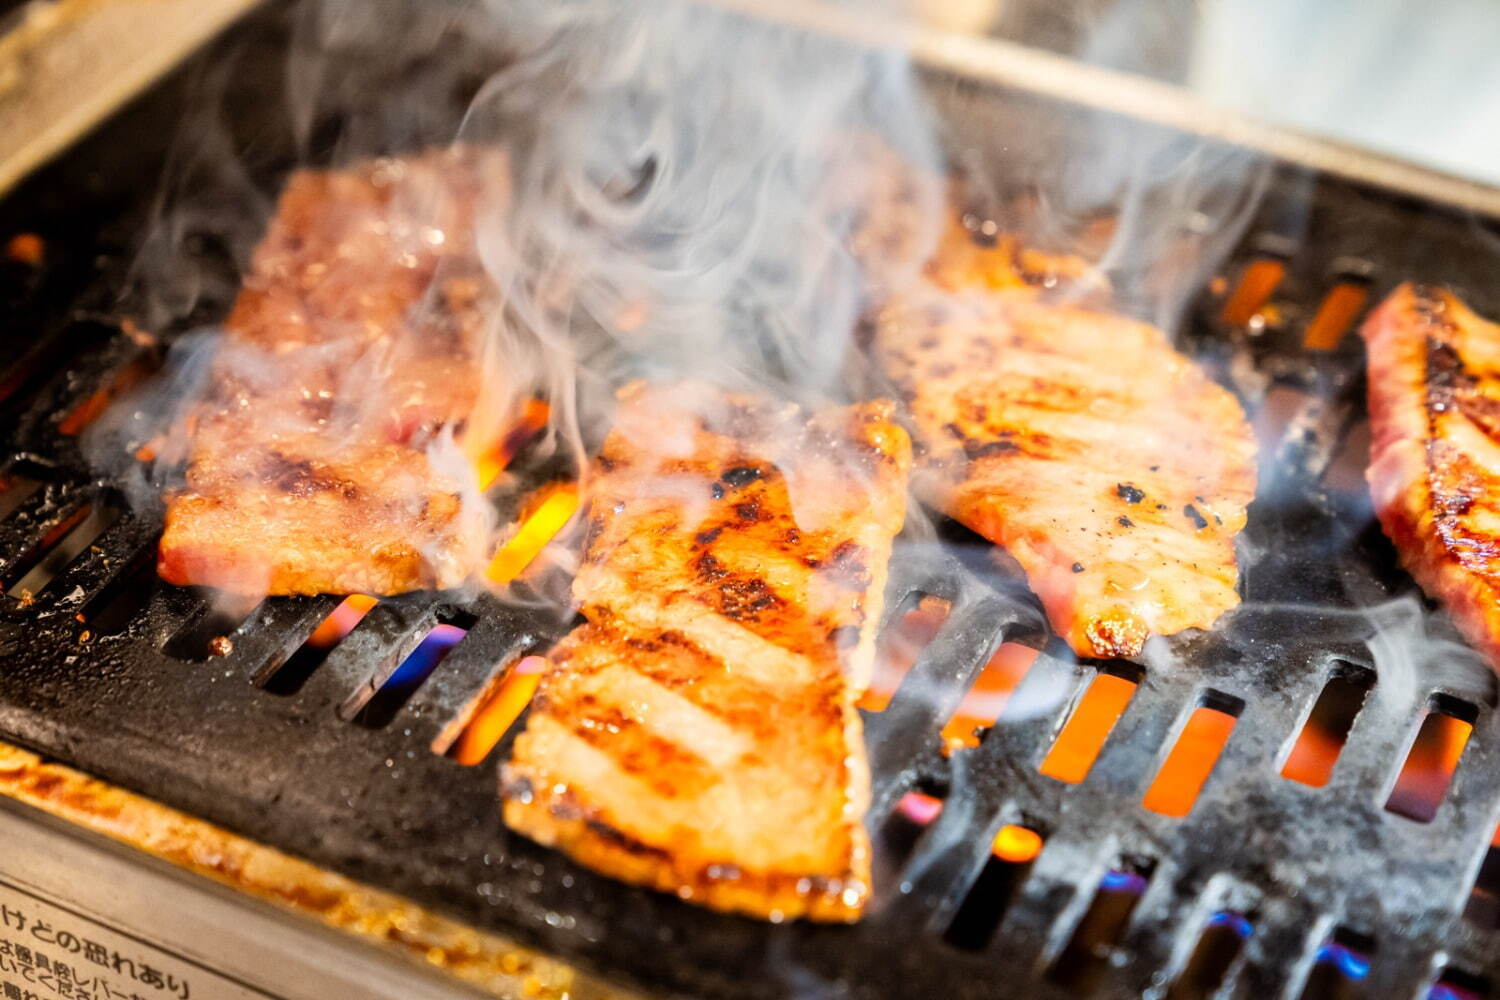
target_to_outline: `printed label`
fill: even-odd
[[[151,943],[135,933],[114,929],[63,904],[45,899],[33,891],[0,879],[0,1000],[262,1000],[273,995],[212,970],[198,962]]]

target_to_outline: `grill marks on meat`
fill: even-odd
[[[462,149],[291,176],[216,347],[206,396],[190,415],[186,489],[169,499],[158,572],[168,582],[272,594],[364,592],[378,594],[456,586],[482,561],[487,532],[484,515],[461,501],[463,461],[437,468],[429,453],[445,427],[466,436],[465,449],[482,454],[492,428],[465,426],[480,397],[479,342],[495,296],[478,262],[473,240],[474,217],[503,203],[506,172],[497,154]]]
[[[1500,326],[1477,315],[1449,291],[1407,284],[1397,289],[1367,320],[1362,331],[1368,349],[1368,402],[1372,433],[1371,460],[1367,473],[1378,519],[1396,547],[1403,564],[1427,593],[1443,601],[1462,633],[1500,669]]]
[[[573,590],[588,621],[557,647],[501,781],[507,825],[606,874],[722,909],[773,918],[854,919],[864,904],[869,884],[869,848],[862,822],[868,798],[868,777],[856,701],[867,685],[892,538],[901,528],[911,447],[884,402],[827,410],[809,419],[797,409],[695,383],[627,387],[591,483],[590,540]]]
[[[908,405],[922,456],[915,484],[923,499],[1003,547],[1023,567],[1055,630],[1081,655],[1099,657],[1136,656],[1148,636],[1206,627],[1238,603],[1234,537],[1243,528],[1256,481],[1252,433],[1235,398],[1208,378],[1153,327],[1107,313],[1043,300],[1038,290],[982,277],[982,252],[928,268],[933,283],[889,302],[879,318],[875,346]]]

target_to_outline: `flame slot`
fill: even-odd
[[[1223,308],[1221,318],[1224,323],[1234,326],[1247,326],[1260,312],[1285,277],[1286,265],[1279,258],[1263,257],[1249,263]]]
[[[469,767],[482,762],[512,727],[530,702],[548,665],[544,657],[532,655],[521,658],[495,678],[474,702],[457,736],[440,735],[433,745],[433,752],[445,755]]]
[[[1280,773],[1285,778],[1314,787],[1322,787],[1327,784],[1353,724],[1376,680],[1372,671],[1340,662],[1319,696]]]
[[[1067,944],[1049,970],[1049,979],[1078,996],[1095,993],[1136,906],[1149,883],[1153,865],[1123,863],[1104,874],[1089,906]]]
[[[1400,772],[1385,805],[1386,810],[1422,823],[1431,822],[1446,795],[1454,772],[1472,731],[1477,712],[1474,706],[1443,695],[1434,695]]]
[[[202,615],[191,621],[168,640],[161,650],[168,656],[190,662],[203,662],[216,655],[226,655],[231,652],[233,635],[249,618],[259,603],[259,598],[204,589],[200,591],[209,605]]]
[[[1139,680],[1101,671],[1093,680],[1064,725],[1040,768],[1041,774],[1069,783],[1080,783],[1087,775],[1110,733],[1130,702],[1138,685]]]
[[[978,745],[983,731],[996,722],[1014,692],[1038,657],[1040,651],[1018,643],[1006,642],[1000,646],[976,678],[972,686],[942,731],[945,752]]]
[[[1302,1000],[1350,1000],[1363,994],[1360,984],[1368,977],[1375,946],[1374,939],[1339,925],[1318,949],[1312,970],[1300,996]]]
[[[1336,284],[1322,300],[1314,317],[1305,330],[1303,342],[1304,349],[1315,351],[1330,351],[1337,347],[1344,336],[1364,309],[1369,299],[1369,288],[1366,282],[1345,279]]]
[[[106,383],[66,414],[58,425],[58,432],[66,436],[76,436],[100,416],[118,398],[140,383],[159,367],[151,354],[140,354],[120,368]]]
[[[875,881],[877,886],[898,883],[900,874],[913,854],[920,839],[941,814],[944,807],[944,798],[920,791],[911,791],[902,796],[885,819],[873,832],[872,843]]]
[[[935,596],[915,593],[907,596],[887,627],[878,638],[875,662],[871,684],[858,701],[858,707],[870,712],[879,712],[884,710],[926,646],[932,641],[951,612],[951,602]]]
[[[123,511],[113,504],[85,504],[73,511],[51,528],[10,571],[7,594],[26,603],[33,596],[42,593],[55,577],[77,558],[123,515]]]
[[[516,423],[495,449],[475,462],[476,477],[481,489],[488,489],[527,444],[536,439],[546,427],[550,417],[550,407],[540,399],[529,399],[525,405]]]
[[[364,728],[379,729],[389,724],[410,698],[439,665],[464,638],[477,619],[469,614],[455,613],[434,625],[415,648],[367,701],[347,703],[340,714]]]
[[[1450,966],[1444,968],[1427,994],[1427,1000],[1486,1000],[1491,994],[1490,983],[1486,978],[1469,973],[1461,969]]]
[[[273,671],[255,676],[254,682],[270,693],[287,696],[297,693],[313,673],[342,641],[377,604],[379,599],[367,595],[355,594],[347,597],[325,617],[296,651],[279,665],[273,664]]]
[[[992,842],[990,854],[944,934],[944,940],[955,947],[970,951],[980,951],[988,945],[1027,876],[1044,843],[1043,835],[1030,828],[1018,825],[1008,825],[1001,828]]]
[[[1141,803],[1145,809],[1178,819],[1187,815],[1216,763],[1244,706],[1240,699],[1209,690],[1191,715]]]
[[[1248,916],[1231,911],[1217,911],[1210,916],[1186,966],[1167,994],[1168,1000],[1206,1000],[1216,994],[1249,938],[1253,935],[1253,922]]]
[[[9,474],[0,479],[0,522],[7,518],[40,488],[40,481],[19,475]]]
[[[1500,930],[1500,826],[1497,826],[1471,889],[1464,911],[1465,921],[1482,928]]]

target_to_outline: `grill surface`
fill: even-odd
[[[152,571],[155,519],[126,512],[27,605],[7,596],[0,612],[0,735],[271,845],[650,989],[729,996],[827,995],[993,996],[1001,982],[1015,995],[1165,995],[1187,965],[1211,913],[1233,912],[1252,927],[1223,979],[1229,996],[1297,996],[1335,924],[1368,957],[1367,996],[1420,996],[1445,967],[1492,980],[1500,974],[1500,938],[1461,915],[1500,814],[1500,734],[1494,677],[1453,642],[1447,621],[1418,600],[1384,603],[1412,590],[1374,524],[1358,479],[1324,480],[1324,470],[1362,416],[1361,350],[1351,333],[1333,353],[1302,350],[1302,329],[1338,273],[1359,275],[1377,297],[1404,278],[1448,283],[1493,315],[1494,231],[1454,213],[1281,166],[1226,275],[1272,251],[1288,270],[1273,298],[1282,320],[1258,331],[1220,323],[1221,299],[1204,293],[1186,332],[1189,344],[1242,392],[1273,453],[1244,541],[1246,606],[1211,633],[1156,646],[1141,665],[1081,663],[1043,634],[1034,601],[959,528],[943,527],[941,548],[908,546],[897,555],[890,606],[916,591],[952,598],[955,609],[886,709],[866,717],[875,786],[872,828],[913,788],[944,798],[944,808],[905,858],[881,835],[876,904],[858,927],[769,926],[714,914],[606,881],[502,830],[495,799],[495,765],[509,750],[504,739],[483,765],[468,768],[431,752],[431,742],[509,657],[558,633],[558,622],[484,598],[462,605],[431,594],[382,602],[292,695],[273,694],[251,682],[297,648],[337,599],[269,599],[234,633],[231,655],[199,661],[162,652],[213,612],[204,595],[158,584]],[[132,358],[136,346],[114,326],[126,271],[155,193],[167,135],[199,70],[186,69],[0,205],[0,234],[37,230],[50,244],[45,270],[6,263],[0,294],[6,360],[22,359],[3,383],[4,474],[41,484],[0,522],[0,561],[9,588],[19,560],[83,504],[119,504],[119,483],[92,478],[60,420]],[[1447,795],[1430,824],[1386,812],[1384,801],[1432,696],[1475,725]],[[1200,704],[1239,711],[1237,724],[1190,814],[1178,820],[1142,810],[1141,797],[1190,712]],[[1283,756],[1332,673],[1369,670],[1375,678],[1327,786],[1313,789],[1279,776]],[[470,613],[475,627],[389,724],[375,729],[341,720],[338,709],[353,692],[392,669],[436,620]],[[1037,770],[1072,707],[1101,670],[1140,682],[1084,782],[1064,785]],[[938,733],[992,650],[1007,639],[1045,648],[979,746],[944,755]],[[1046,837],[1041,856],[1003,893],[984,868],[997,829],[1021,823]],[[948,87],[940,100],[951,124],[979,128],[1008,95]],[[944,941],[948,926],[988,907],[1000,927],[976,950]],[[1105,903],[1143,892],[1111,941],[1091,907],[1102,879]],[[1412,643],[1371,642],[1378,619]],[[213,316],[226,302],[206,294],[197,315]],[[273,28],[253,23],[237,30],[241,41]]]

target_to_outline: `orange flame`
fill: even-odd
[[[531,563],[547,544],[571,520],[579,505],[578,487],[572,483],[560,483],[540,491],[540,498],[533,510],[521,523],[516,532],[495,554],[486,573],[487,580],[501,586],[515,579]]]
[[[542,656],[527,656],[503,673],[481,696],[476,710],[448,752],[449,756],[468,767],[482,762],[529,703],[547,666],[547,662]]]

